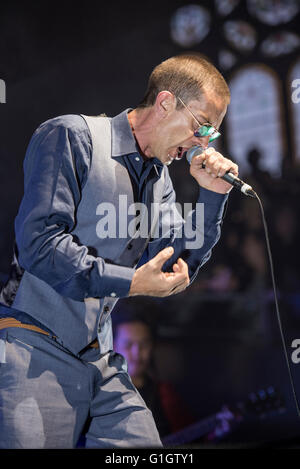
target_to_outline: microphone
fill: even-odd
[[[234,186],[234,187],[238,189],[247,196],[256,197],[256,194],[252,187],[228,171],[220,178],[222,179]],[[193,158],[193,157],[199,155],[203,152],[203,148],[200,146],[192,146],[186,153],[185,152],[187,161],[188,161],[190,165]],[[205,162],[203,162],[201,167],[205,168]]]

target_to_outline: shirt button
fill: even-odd
[[[132,249],[132,245],[130,242],[127,247],[128,250],[131,250]]]
[[[113,292],[109,295],[112,297],[116,297],[116,293],[114,292]]]
[[[109,305],[105,305],[104,307],[104,311],[105,313],[109,312],[109,308],[110,310]]]
[[[139,157],[135,157],[135,160],[138,161],[141,159]]]

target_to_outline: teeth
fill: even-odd
[[[182,147],[178,147],[178,150],[177,155],[175,159],[178,160],[180,160],[182,156]]]

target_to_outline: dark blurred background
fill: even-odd
[[[228,81],[232,95],[232,102],[222,127],[222,137],[217,149],[239,163],[241,177],[252,185],[262,200],[269,229],[281,315],[288,355],[297,393],[300,399],[300,365],[291,361],[292,341],[300,336],[299,202],[300,190],[300,106],[299,1],[250,1],[222,0],[216,1],[120,2],[112,1],[94,4],[73,2],[56,4],[52,2],[26,3],[2,2],[0,21],[0,72],[1,86],[0,107],[1,133],[0,146],[1,162],[0,270],[2,284],[9,272],[14,234],[14,220],[23,192],[22,162],[31,135],[40,123],[57,115],[73,113],[114,115],[129,107],[135,107],[143,96],[151,69],[164,59],[185,51],[199,51],[213,62]],[[300,439],[300,422],[293,399],[275,307],[262,221],[257,201],[246,197],[232,190],[221,238],[210,259],[190,288],[181,294],[167,299],[141,298],[119,301],[119,311],[128,302],[156,324],[159,339],[156,354],[157,375],[173,383],[198,420],[218,411],[224,403],[233,404],[247,398],[248,394],[273,386],[283,395],[285,412],[275,410],[246,419],[221,443],[249,445],[254,443],[297,444]],[[176,161],[169,167],[179,202],[195,202],[198,190],[185,161]]]

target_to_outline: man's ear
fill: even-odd
[[[167,91],[162,91],[160,92],[159,92],[156,98],[154,106],[155,108],[156,113],[162,118],[166,117],[172,112],[176,109],[176,98],[171,92]]]

